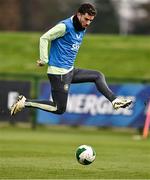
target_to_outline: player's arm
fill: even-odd
[[[51,41],[63,36],[64,36],[64,35],[66,31],[66,25],[63,23],[59,23],[61,24],[58,24],[52,28],[40,37],[39,50],[40,48],[40,58],[37,62],[38,67],[39,66],[42,66],[46,64],[47,62],[48,64],[48,55],[49,49],[48,51],[49,47],[48,49],[49,42],[51,42]]]

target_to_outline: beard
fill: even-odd
[[[74,15],[73,20],[73,25],[76,31],[84,31],[86,29],[83,27],[82,26],[77,16],[78,15]]]

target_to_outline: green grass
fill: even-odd
[[[108,130],[106,131],[100,131],[86,128],[74,129],[63,127],[58,128],[52,127],[48,129],[46,128],[38,128],[35,132],[29,129],[8,127],[4,128],[0,127],[0,178],[3,179],[55,179],[135,179],[150,179],[150,154],[149,152],[150,144],[149,140],[134,141],[132,138],[133,132],[120,132]],[[102,71],[105,75],[110,77],[143,78],[150,78],[150,73],[149,69],[150,65],[150,36],[121,36],[87,35],[84,40],[77,58],[76,65],[77,67],[94,69]],[[36,61],[39,55],[38,44],[40,33],[20,33],[0,32],[0,60],[1,64],[0,68],[0,72],[10,73],[8,72],[29,74],[31,73],[46,76],[46,67],[42,68],[36,68]],[[77,163],[74,153],[77,147],[82,144],[89,144],[93,146],[96,151],[97,155],[95,162],[88,166],[83,166]]]
[[[86,66],[86,68],[90,68],[100,70],[107,76],[112,77],[126,77],[131,78],[129,77],[138,78],[136,77],[149,78],[150,76],[149,70],[148,66],[150,65],[149,57],[150,59],[150,50],[149,52],[150,45],[149,43],[150,37],[130,36],[100,36],[96,35],[98,36],[89,36],[86,38],[78,58],[82,61],[81,64],[82,67]],[[79,64],[80,66],[80,63],[78,59],[77,59]]]
[[[92,128],[75,128],[59,127],[39,128],[34,131],[28,128],[6,127],[0,129],[0,178],[3,179],[57,179],[114,179],[150,179],[150,155],[149,151],[150,145],[150,140],[145,140],[135,141],[132,137],[135,132],[128,132],[126,131],[122,132],[111,130],[99,130]],[[75,149],[82,144],[89,144],[93,146],[96,151],[97,155],[95,162],[88,166],[80,165],[75,158]]]
[[[84,39],[84,43],[82,44],[81,48],[77,57],[76,64],[77,67],[94,69],[102,71],[108,77],[146,78],[150,78],[150,73],[149,69],[150,63],[150,36],[129,36],[97,35],[91,35],[87,34]],[[39,57],[39,38],[42,33],[22,33],[0,32],[0,62],[1,60],[0,72],[6,72],[25,73],[45,74],[47,68],[36,68],[36,61]]]

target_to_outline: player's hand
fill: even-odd
[[[41,60],[37,60],[37,66],[41,67],[45,65],[45,64],[46,63]]]

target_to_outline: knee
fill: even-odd
[[[96,79],[104,79],[105,77],[103,73],[101,72],[96,72]]]

